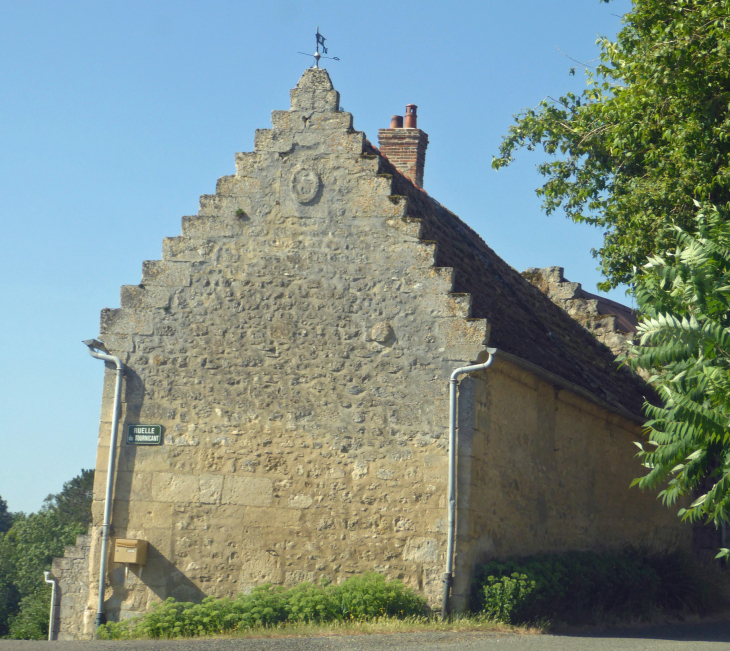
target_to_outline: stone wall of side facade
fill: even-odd
[[[220,178],[215,195],[202,196],[199,215],[183,218],[183,234],[163,241],[163,260],[144,262],[142,283],[121,289],[121,308],[102,312],[101,335],[109,349],[127,364],[123,397],[123,433],[128,424],[162,424],[165,444],[151,448],[120,443],[114,489],[113,536],[148,540],[148,564],[142,569],[111,564],[105,597],[109,619],[133,617],[168,596],[193,601],[205,595],[234,595],[266,582],[285,585],[324,579],[336,582],[372,569],[404,581],[438,604],[445,553],[448,400],[447,379],[452,368],[476,360],[488,335],[486,320],[469,319],[470,296],[451,293],[453,269],[434,267],[435,244],[419,240],[420,221],[406,218],[405,200],[391,195],[391,176],[379,174],[379,156],[363,155],[364,135],[352,129],[352,115],[338,111],[339,97],[324,70],[308,70],[292,94],[292,110],[272,113],[273,129],[256,131],[255,152],[236,155],[236,175]],[[101,523],[113,395],[113,371],[106,369],[95,486],[90,604],[96,601]]]
[[[658,549],[691,547],[692,529],[676,517],[676,509],[666,509],[653,493],[628,488],[634,478],[645,473],[635,457],[634,441],[643,440],[640,426],[499,357],[491,368],[461,382],[459,404],[457,554],[455,600],[463,606],[468,602],[469,584],[475,564],[491,559],[548,552],[618,548],[628,544],[651,546]]]
[[[52,564],[51,573],[57,580],[55,631],[54,639],[62,641],[79,639],[83,638],[93,616],[94,611],[87,608],[89,601],[89,564],[91,540],[91,535],[81,535],[77,537],[76,546],[67,546],[63,557],[54,559]]]

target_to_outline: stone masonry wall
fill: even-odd
[[[162,424],[165,444],[155,448],[120,444],[114,492],[113,536],[149,540],[148,563],[142,570],[111,564],[105,601],[110,619],[132,617],[168,596],[195,601],[206,595],[234,595],[265,582],[290,586],[304,580],[341,580],[366,570],[377,570],[422,591],[433,604],[439,602],[445,551],[446,434],[448,411],[446,380],[453,367],[476,360],[488,334],[486,320],[469,319],[470,295],[452,294],[453,269],[434,267],[435,244],[419,240],[420,222],[406,217],[405,200],[391,195],[391,176],[379,174],[379,156],[363,155],[364,135],[352,129],[352,115],[338,111],[339,98],[325,70],[308,70],[292,93],[292,110],[272,113],[273,129],[256,131],[255,152],[236,154],[236,175],[220,178],[215,195],[202,196],[199,215],[183,218],[183,235],[163,241],[163,260],[144,262],[141,284],[122,287],[121,308],[102,312],[101,336],[111,351],[126,363],[122,424]],[[99,561],[99,540],[113,394],[113,373],[106,369],[95,486],[90,603],[94,603]]]
[[[643,440],[640,426],[497,356],[491,368],[461,382],[459,409],[457,564],[455,600],[464,605],[468,602],[469,583],[474,565],[495,558],[572,550],[600,550],[630,544],[661,548],[691,548],[692,528],[678,519],[675,510],[664,507],[654,493],[628,488],[634,478],[645,473],[635,457],[634,441]]]
[[[62,641],[78,639],[84,636],[84,631],[88,624],[88,619],[94,615],[94,610],[87,610],[89,591],[89,555],[91,543],[91,535],[81,535],[77,537],[76,546],[67,546],[63,557],[54,559],[52,564],[51,573],[57,580],[58,588],[56,598],[57,609],[54,629],[56,632],[55,639]]]

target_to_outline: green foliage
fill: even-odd
[[[47,584],[21,599],[17,614],[12,617],[9,624],[9,638],[14,639],[42,640],[47,639],[50,613],[50,601],[51,591]]]
[[[650,255],[663,251],[672,236],[668,226],[690,227],[697,212],[695,200],[724,206],[730,199],[730,171],[727,164],[730,151],[730,77],[726,71],[730,47],[730,0],[634,0],[632,11],[623,17],[624,26],[614,42],[600,38],[600,64],[592,71],[586,65],[588,86],[582,94],[568,93],[558,99],[547,98],[536,107],[519,113],[492,164],[497,169],[509,164],[518,148],[541,148],[551,157],[537,168],[547,180],[538,191],[548,215],[562,206],[570,219],[595,225],[605,232],[603,246],[593,253],[600,258],[601,269],[608,280],[599,286],[604,289],[629,281]]]
[[[646,405],[648,442],[638,443],[640,459],[649,472],[633,482],[643,488],[665,487],[660,494],[666,505],[674,505],[682,496],[691,495],[696,499],[679,514],[690,521],[727,522],[730,499],[730,225],[725,212],[706,205],[697,215],[691,232],[678,227],[673,228],[673,248],[661,256],[653,256],[634,278],[635,292],[639,307],[645,316],[639,327],[640,345],[630,352],[628,364],[652,373],[650,381],[665,401],[664,406]]]
[[[14,514],[9,512],[7,505],[7,502],[0,497],[0,534],[7,532],[10,528],[14,520]]]
[[[90,475],[93,482],[93,471],[82,471],[81,475],[66,483],[61,493],[47,497],[45,509],[27,516],[21,513],[13,514],[13,523],[5,533],[0,533],[0,636],[24,637],[41,635],[40,639],[47,635],[47,622],[50,605],[50,591],[44,580],[44,572],[50,569],[53,558],[63,556],[66,545],[74,545],[77,535],[87,532],[91,500],[87,488]],[[45,611],[45,621],[39,614]]]
[[[535,581],[528,581],[526,575],[515,572],[510,576],[497,577],[489,575],[483,588],[484,611],[488,618],[510,624],[515,622],[515,614],[524,609],[536,585]]]
[[[3,542],[4,534],[0,534],[0,638],[9,634],[9,623],[12,616],[17,612],[21,598],[17,588],[12,581],[13,575],[13,569],[7,557],[3,552],[4,548]]]
[[[73,544],[80,533],[84,533],[86,529],[82,524],[69,525],[63,524],[55,513],[41,511],[18,519],[4,537],[0,545],[0,558],[11,567],[12,580],[22,597],[32,594],[38,588],[44,586],[44,571],[49,570],[52,558],[63,556],[65,546]]]
[[[392,617],[405,617],[426,614],[428,610],[424,599],[398,581],[386,581],[384,577],[376,573],[367,573],[360,576],[355,576],[345,581],[337,587],[332,588],[332,592],[336,601],[340,615],[345,619],[366,620],[381,616]]]
[[[44,501],[44,509],[56,512],[61,522],[65,524],[79,524],[88,528],[92,522],[91,506],[93,498],[94,469],[82,469],[80,475],[64,483],[62,491],[57,494],[49,494]]]
[[[704,572],[689,556],[680,551],[655,553],[633,549],[600,554],[592,552],[573,552],[495,561],[478,568],[472,588],[472,610],[484,612],[491,617],[509,623],[537,622],[547,620],[576,624],[595,623],[606,617],[646,617],[658,609],[700,612],[707,610],[716,596]]]
[[[367,620],[382,616],[405,617],[419,616],[428,613],[428,607],[423,599],[397,580],[387,581],[380,574],[371,573],[349,579],[338,586],[304,583],[289,589],[267,585],[254,588],[249,594],[239,595],[236,599],[207,597],[199,604],[177,602],[171,598],[156,606],[153,610],[139,618],[118,623],[111,622],[99,628],[99,639],[163,638],[186,637],[216,634],[260,626],[272,626],[283,623],[340,621],[345,620]]]

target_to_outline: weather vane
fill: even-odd
[[[317,26],[316,41],[316,50],[314,55],[309,54],[301,52],[298,53],[307,56],[313,56],[315,61],[313,68],[318,68],[318,63],[321,58],[330,59],[338,61],[341,60],[337,57],[325,57],[321,56],[328,53],[328,49],[325,45],[325,38],[319,33],[319,29]],[[322,49],[322,53],[321,55],[320,52],[320,45]]]

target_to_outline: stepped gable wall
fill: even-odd
[[[580,283],[567,281],[564,276],[564,268],[556,266],[541,268],[528,268],[521,275],[541,291],[611,350],[615,357],[627,353],[630,345],[633,341],[637,331],[638,319],[634,310],[602,296],[590,293],[583,289]]]
[[[447,382],[451,369],[476,359],[488,335],[486,319],[470,319],[470,296],[453,293],[453,269],[435,267],[436,245],[419,239],[421,222],[405,219],[406,203],[392,191],[392,176],[380,174],[381,157],[364,152],[364,134],[353,129],[351,114],[337,110],[339,98],[325,70],[307,70],[292,95],[292,110],[272,113],[273,129],[256,131],[255,151],[236,155],[236,174],[219,179],[215,195],[202,196],[198,215],[183,218],[182,236],[165,239],[162,260],[144,262],[141,283],[121,289],[121,308],[102,312],[101,333],[108,348],[126,363],[123,424],[162,424],[165,444],[153,448],[120,444],[114,493],[113,535],[150,541],[144,570],[111,564],[106,604],[111,619],[131,617],[167,597],[195,601],[204,595],[234,595],[263,583],[292,585],[308,579],[336,581],[374,569],[422,591],[434,605],[440,598],[445,549]],[[94,541],[90,601],[94,602],[108,441],[113,394],[113,372],[106,370],[94,504]]]
[[[164,441],[161,446],[133,446],[120,440],[114,485],[113,536],[148,540],[148,561],[143,568],[111,563],[105,593],[107,614],[113,620],[136,616],[168,596],[185,601],[241,593],[261,584],[293,585],[303,581],[338,581],[372,569],[416,588],[434,605],[440,604],[446,547],[448,376],[456,367],[484,360],[486,342],[535,365],[510,382],[510,360],[497,361],[484,378],[464,378],[459,394],[459,460],[455,607],[464,608],[473,564],[511,551],[515,538],[534,536],[534,548],[603,544],[598,526],[590,536],[580,533],[593,516],[574,502],[593,485],[612,486],[599,512],[615,529],[610,544],[643,542],[635,536],[666,524],[662,505],[643,506],[644,530],[626,524],[623,474],[614,471],[619,459],[630,465],[635,422],[616,413],[637,414],[643,385],[616,369],[603,346],[500,258],[464,223],[403,176],[353,127],[325,70],[307,70],[292,94],[291,110],[272,112],[273,129],[257,130],[254,151],[235,155],[236,173],[219,179],[215,194],[201,197],[199,213],[182,219],[182,236],[164,239],[162,260],[143,263],[141,284],[121,287],[121,308],[102,311],[101,335],[109,350],[125,362],[122,432],[131,424],[162,424]],[[91,537],[88,613],[96,608],[103,503],[115,374],[108,365],[104,382]],[[570,463],[545,456],[549,440],[561,436],[574,445],[572,461],[592,469],[565,480]],[[535,535],[546,516],[540,506],[548,497],[565,505],[550,513],[552,537]],[[85,619],[82,637],[92,636],[93,617]]]

